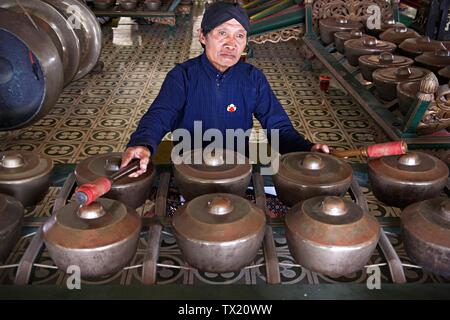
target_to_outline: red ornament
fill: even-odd
[[[237,108],[236,107],[234,104],[231,104],[227,106],[227,111],[230,112],[235,112]]]
[[[326,93],[328,93],[329,86],[331,78],[330,76],[324,75],[320,75],[320,90]]]

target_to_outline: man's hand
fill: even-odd
[[[329,154],[330,152],[330,148],[325,144],[315,144],[311,149],[311,151],[316,152],[320,152]]]
[[[136,159],[140,159],[140,169],[137,171],[129,175],[129,177],[134,178],[135,178],[146,172],[148,164],[149,164],[150,160],[151,153],[149,149],[147,147],[141,146],[137,146],[135,147],[131,147],[127,148],[123,154],[122,158],[121,167],[122,168],[129,164],[131,160]]]

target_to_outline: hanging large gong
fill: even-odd
[[[58,51],[64,67],[64,85],[68,85],[77,73],[80,62],[80,44],[78,38],[73,29],[66,19],[57,9],[50,5],[39,0],[21,0],[20,3],[24,9],[31,17],[38,27],[48,35],[49,35]],[[21,7],[17,4],[16,0],[1,0],[0,7],[22,13],[23,11]]]
[[[55,7],[59,12],[65,16],[67,21],[72,27],[76,33],[79,39],[81,48],[81,57],[79,69],[74,78],[75,81],[83,77],[92,70],[98,61],[101,52],[102,36],[100,26],[94,14],[83,2],[76,0],[42,0]]]
[[[56,103],[63,86],[63,66],[57,50],[51,39],[45,32],[36,29],[28,18],[23,14],[0,8],[0,130],[8,130],[20,128],[35,122],[47,113]]]

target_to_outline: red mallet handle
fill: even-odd
[[[376,158],[380,157],[405,154],[407,151],[407,144],[402,140],[398,141],[376,144],[371,145],[357,149],[345,150],[330,150],[331,154],[337,157],[343,157],[341,158],[360,156],[371,158]]]
[[[105,194],[110,190],[112,185],[112,181],[105,177],[100,177],[90,183],[87,183],[82,185],[75,190],[75,200],[80,204],[84,205],[88,205],[100,197]]]
[[[79,187],[75,190],[75,199],[79,205],[88,205],[103,195],[110,191],[112,184],[124,177],[125,177],[134,172],[140,168],[139,160],[133,160],[130,164],[116,172],[109,177],[100,177],[92,182],[84,184]]]
[[[380,157],[398,155],[402,155],[406,153],[408,148],[407,149],[407,144],[402,140],[398,141],[389,142],[371,145],[370,144],[367,148],[367,157],[372,158],[376,158]]]

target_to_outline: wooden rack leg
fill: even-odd
[[[406,283],[406,278],[404,272],[403,267],[399,258],[388,238],[383,229],[381,227],[381,233],[380,237],[379,242],[380,247],[387,261],[392,278],[393,282],[399,284]]]
[[[281,283],[280,273],[279,266],[279,262],[276,253],[276,249],[271,226],[267,225],[266,224],[266,228],[263,243],[263,248],[266,264],[267,283],[272,284],[277,284]],[[263,177],[258,173],[253,173],[252,178],[256,201],[257,206],[263,210],[267,218],[267,213],[266,200],[264,190]]]
[[[143,284],[156,284],[157,274],[157,259],[158,261],[161,238],[162,225],[157,222],[149,226],[149,235],[147,251],[143,262],[142,279]],[[160,180],[155,203],[155,212],[158,218],[166,215],[167,197],[171,175],[169,171],[165,171],[160,174]]]
[[[272,227],[267,225],[265,230],[264,241],[263,247],[266,264],[267,283],[272,284],[277,284],[281,283],[280,273],[279,266],[279,262],[276,253],[276,249],[275,245],[272,231]]]
[[[161,241],[161,237],[162,225],[160,224],[154,224],[149,227],[149,235],[147,251],[144,260],[143,264],[142,279],[143,284],[149,285],[150,284],[156,284],[157,272],[157,262],[159,254],[159,250]]]
[[[406,279],[401,261],[389,240],[382,227],[379,241],[379,245],[387,261],[393,282],[399,284],[406,283]],[[357,182],[354,176],[350,188],[350,193],[352,197],[356,202],[365,212],[369,212],[369,209],[367,201],[358,183]]]
[[[42,248],[44,242],[43,233],[43,224],[38,230],[25,252],[20,261],[19,264],[14,283],[17,285],[27,285],[29,282],[34,262]],[[53,205],[52,216],[48,219],[54,219],[57,211],[64,206],[66,202],[73,190],[75,185],[76,180],[74,173],[71,173],[65,182],[62,189],[55,200],[54,207]]]
[[[42,225],[36,233],[33,238],[30,244],[27,248],[19,263],[18,269],[16,275],[14,283],[16,285],[28,285],[31,275],[33,264],[39,253],[43,244],[43,230]]]

